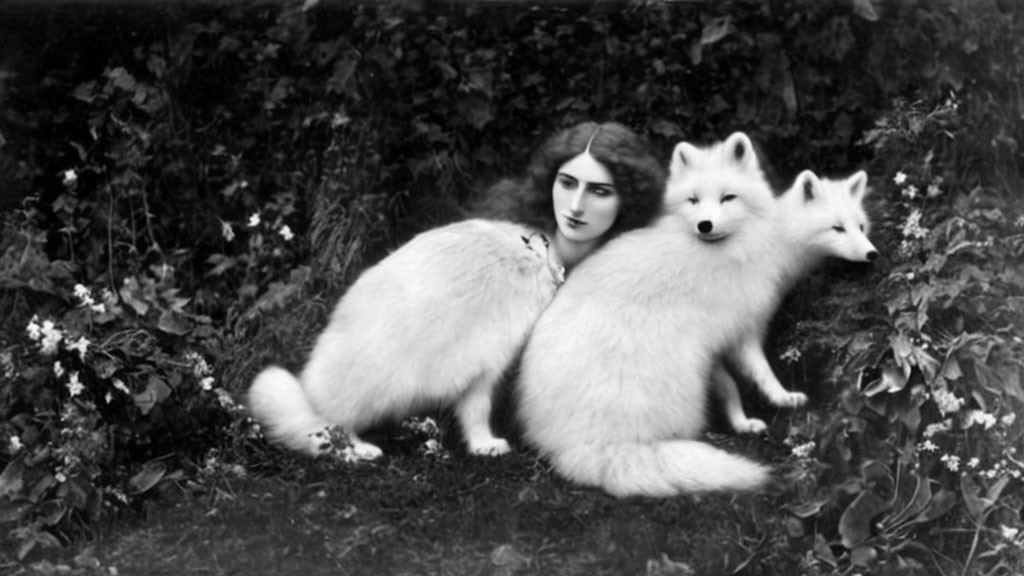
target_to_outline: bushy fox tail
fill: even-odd
[[[265,435],[272,441],[279,443],[293,450],[311,455],[319,455],[329,448],[330,442],[327,430],[331,425],[318,415],[309,402],[299,380],[292,374],[283,368],[272,366],[265,369],[257,376],[248,392],[248,407],[252,416],[262,427]]]
[[[556,469],[569,478],[581,483],[598,486],[614,496],[623,497],[640,495],[644,496],[665,497],[681,494],[717,491],[734,491],[753,490],[763,485],[770,478],[770,469],[764,466],[697,441],[687,440],[673,440],[647,444],[621,443],[602,446],[584,446],[556,455],[553,459]]]

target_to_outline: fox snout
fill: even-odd
[[[698,232],[702,234],[708,234],[712,232],[714,227],[712,222],[709,220],[703,220],[697,223],[697,228]]]

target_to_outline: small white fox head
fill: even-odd
[[[878,252],[867,236],[870,225],[863,207],[863,200],[867,192],[867,174],[862,170],[843,180],[820,179],[811,171],[805,170],[799,174],[793,184],[778,201],[786,208],[782,211],[789,218],[798,239],[811,253],[821,257],[834,257],[857,262],[870,262],[877,258]]]
[[[736,233],[750,229],[750,220],[765,219],[774,208],[774,199],[770,188],[765,180],[756,152],[749,138],[743,132],[735,132],[722,142],[706,148],[699,148],[685,142],[678,143],[673,153],[665,201],[666,210],[681,215],[690,229],[700,240],[711,243],[719,242]]]

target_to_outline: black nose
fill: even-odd
[[[698,223],[697,226],[698,231],[702,234],[707,234],[711,232],[713,228],[712,222],[706,220]]]
[[[878,252],[873,250],[872,251],[867,252],[866,257],[869,262],[876,260],[878,256]]]

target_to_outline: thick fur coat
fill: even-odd
[[[470,453],[494,455],[509,451],[507,441],[494,437],[489,426],[492,393],[502,374],[517,355],[536,319],[552,298],[561,279],[548,254],[547,240],[522,225],[496,221],[468,220],[421,233],[360,276],[340,300],[299,378],[278,367],[269,367],[256,377],[247,397],[250,410],[269,438],[295,450],[316,456],[331,447],[325,430],[335,425],[347,431],[357,456],[371,459],[382,454],[379,448],[360,439],[358,433],[384,420],[400,418],[426,408],[453,404]]]
[[[760,340],[784,293],[795,277],[809,266],[811,251],[798,249],[813,224],[793,211],[804,206],[777,200],[766,183],[749,139],[739,132],[718,145],[703,150],[681,142],[673,153],[664,214],[651,227],[623,233],[580,265],[535,326],[521,361],[519,412],[525,439],[551,460],[558,473],[580,483],[600,487],[614,495],[668,496],[687,492],[754,489],[770,477],[767,467],[719,450],[696,440],[706,424],[705,403],[711,377],[724,358],[777,403],[795,405],[802,401],[779,385],[764,356]]]

